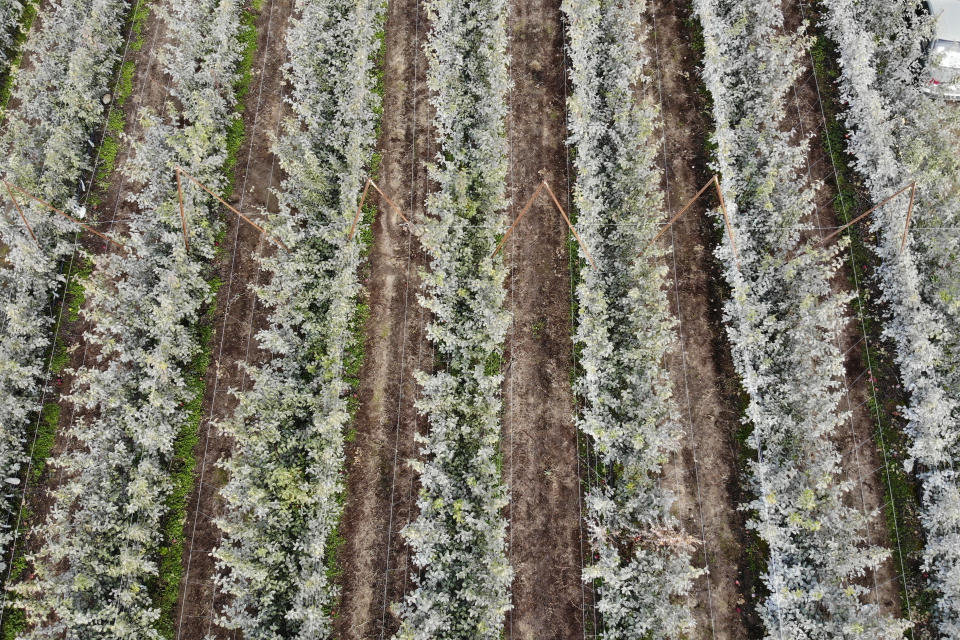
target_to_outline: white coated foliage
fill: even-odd
[[[269,309],[268,327],[257,335],[261,348],[272,356],[268,364],[248,369],[253,388],[240,394],[237,413],[221,427],[235,440],[233,456],[222,464],[231,477],[221,492],[226,504],[225,514],[217,520],[224,537],[216,552],[219,588],[233,598],[217,618],[220,627],[241,631],[245,640],[315,640],[332,636],[330,613],[338,597],[337,587],[326,575],[331,539],[340,517],[344,467],[344,438],[349,421],[344,364],[360,290],[357,272],[361,257],[360,238],[347,239],[374,145],[379,98],[374,93],[373,60],[378,47],[384,7],[380,1],[297,0],[295,17],[285,34],[290,61],[285,71],[293,93],[288,101],[296,117],[288,121],[274,150],[286,177],[277,193],[280,212],[271,215],[271,224],[291,251],[277,250],[262,261],[272,280],[257,290],[258,302]]]
[[[26,4],[20,0],[0,0],[0,75],[6,74],[9,70],[15,53],[14,48],[16,43],[16,39],[20,32],[22,15]]]
[[[174,169],[178,164],[213,188],[223,184],[227,128],[235,116],[233,89],[239,55],[240,4],[234,0],[201,0],[159,8],[169,42],[158,56],[179,100],[171,116],[178,125],[143,112],[143,138],[134,142],[134,155],[123,168],[129,184],[141,186],[131,198],[139,212],[125,226],[127,243],[139,260],[121,251],[98,256],[87,289],[84,316],[93,326],[86,335],[93,356],[77,373],[70,401],[78,407],[78,417],[64,435],[76,444],[51,462],[64,473],[64,482],[54,491],[54,509],[36,532],[44,546],[32,557],[37,577],[16,587],[29,622],[24,639],[37,640],[44,638],[160,639],[154,625],[160,612],[152,600],[150,584],[156,580],[162,520],[171,488],[169,473],[174,441],[190,417],[184,409],[196,393],[187,385],[187,369],[200,350],[196,326],[201,311],[212,297],[205,266],[214,255],[214,235],[221,224],[209,197],[197,188],[184,191],[191,232],[190,253],[185,252],[181,231]]]
[[[958,285],[960,235],[955,230],[960,220],[960,118],[957,111],[919,90],[928,76],[921,63],[921,46],[933,27],[927,17],[917,18],[913,1],[899,0],[877,3],[854,0],[828,0],[823,20],[827,32],[837,44],[841,69],[840,92],[849,106],[843,117],[850,132],[848,148],[875,201],[880,201],[915,179],[918,191],[907,249],[900,251],[908,200],[905,196],[878,211],[871,226],[876,238],[874,249],[880,258],[879,282],[888,316],[884,332],[896,346],[895,358],[910,399],[905,414],[911,441],[909,467],[915,466],[924,488],[921,517],[925,532],[924,565],[938,594],[935,609],[939,638],[960,638],[960,479],[955,468],[960,457],[960,292]],[[931,231],[936,227],[949,227],[947,232]]]
[[[641,44],[645,0],[566,0],[562,6],[568,23],[569,53],[573,90],[569,103],[569,123],[577,173],[575,200],[583,240],[591,249],[598,269],[585,268],[577,290],[582,373],[575,386],[586,402],[577,426],[593,440],[601,462],[615,479],[608,486],[593,488],[586,498],[586,519],[595,560],[584,568],[583,579],[592,584],[599,579],[597,607],[603,618],[598,637],[608,639],[668,639],[688,637],[695,629],[688,596],[698,572],[690,566],[690,547],[670,509],[674,497],[660,487],[658,476],[664,459],[679,448],[683,429],[675,422],[670,379],[662,358],[675,344],[674,327],[663,288],[666,272],[661,251],[653,248],[641,257],[641,251],[658,230],[663,201],[655,131],[660,111],[648,100],[639,101],[635,94],[646,81]]]
[[[129,4],[124,0],[60,0],[42,15],[41,27],[33,32],[24,49],[33,58],[30,72],[17,77],[13,91],[14,108],[8,111],[0,143],[0,172],[6,180],[59,207],[69,207],[78,195],[78,180],[92,168],[87,139],[102,122],[106,114],[98,98],[109,89],[122,44],[122,26]],[[78,228],[16,192],[17,198],[39,242],[39,248],[25,228],[4,187],[0,187],[7,215],[0,229],[0,244],[7,248],[6,267],[0,269],[0,399],[0,478],[22,475],[29,453],[29,436],[36,419],[54,324],[61,302],[57,297],[64,285],[59,262],[74,252],[73,233]],[[19,494],[6,487],[0,496],[0,518],[7,520],[17,508]],[[12,529],[0,529],[0,571],[5,567],[6,549],[12,538]],[[5,28],[5,12],[12,11],[12,3],[0,3],[0,32]]]
[[[752,429],[748,442],[758,455],[749,465],[748,486],[755,498],[744,507],[751,513],[749,525],[770,550],[767,569],[762,578],[770,594],[758,608],[769,639],[890,639],[902,637],[906,623],[881,616],[875,604],[865,604],[867,590],[858,582],[867,570],[876,566],[889,552],[867,544],[865,515],[843,503],[850,484],[840,480],[840,456],[831,438],[849,417],[838,410],[844,361],[835,337],[844,323],[844,298],[831,292],[829,281],[839,265],[838,248],[813,251],[797,230],[813,213],[813,189],[799,172],[809,143],[782,129],[786,118],[785,97],[801,70],[798,58],[805,45],[802,34],[785,33],[780,1],[764,0],[746,3],[727,0],[695,0],[694,6],[704,29],[705,53],[704,79],[714,101],[718,164],[742,266],[737,269],[728,240],[719,250],[733,294],[724,312],[736,367],[750,399],[746,414]]]
[[[425,292],[420,301],[433,316],[426,330],[444,367],[436,373],[417,376],[422,389],[417,406],[429,421],[429,434],[419,438],[422,459],[414,464],[420,476],[419,515],[403,532],[420,572],[414,589],[397,609],[403,621],[397,638],[404,640],[457,639],[497,640],[501,637],[505,612],[509,609],[512,572],[506,554],[504,508],[508,501],[497,464],[501,402],[499,396],[502,378],[497,366],[510,316],[503,310],[505,270],[500,257],[491,258],[503,221],[506,162],[505,117],[508,86],[504,0],[430,0],[427,5],[433,29],[425,46],[428,62],[427,79],[435,112],[438,152],[429,176],[439,187],[427,200],[428,217],[416,230],[430,258],[430,271],[422,274]]]

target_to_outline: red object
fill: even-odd
[[[938,80],[931,78],[929,83],[935,86],[939,86],[941,84]]]

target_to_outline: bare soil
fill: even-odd
[[[224,506],[218,492],[228,479],[217,464],[231,453],[232,441],[215,426],[233,413],[236,403],[235,391],[243,391],[249,382],[241,366],[261,362],[264,356],[259,350],[254,336],[264,323],[264,309],[258,306],[251,287],[261,283],[258,256],[260,252],[273,250],[272,245],[256,230],[225,210],[227,225],[224,251],[220,259],[219,276],[223,283],[218,295],[213,324],[211,367],[207,370],[200,438],[196,451],[195,487],[187,502],[187,518],[184,530],[183,578],[174,621],[177,639],[199,640],[209,633],[233,637],[212,622],[224,602],[213,581],[215,568],[211,552],[219,543],[221,534],[215,523]],[[256,220],[260,210],[277,208],[270,189],[279,186],[283,176],[271,149],[271,140],[278,132],[281,118],[285,115],[281,67],[287,57],[284,35],[292,10],[292,0],[271,0],[263,5],[255,19],[258,38],[251,85],[244,101],[245,140],[238,153],[233,194],[228,201],[236,208]]]
[[[754,599],[756,578],[747,557],[752,542],[737,506],[745,500],[739,489],[739,463],[744,455],[737,437],[740,413],[738,380],[732,364],[721,319],[722,275],[712,254],[717,238],[714,224],[704,216],[707,206],[716,206],[714,193],[707,193],[665,234],[663,242],[673,250],[667,257],[670,273],[668,281],[671,310],[678,322],[679,346],[665,361],[671,374],[678,421],[684,427],[686,436],[681,450],[663,468],[663,483],[676,494],[675,512],[688,532],[700,538],[701,546],[692,558],[695,565],[710,571],[696,581],[692,600],[699,638],[742,639],[756,636],[757,622],[750,605]],[[712,177],[706,168],[706,137],[712,126],[701,96],[696,92],[701,83],[697,75],[698,56],[691,46],[688,3],[666,0],[650,0],[648,48],[661,107],[666,219],[682,207]]]
[[[582,570],[577,438],[573,417],[574,401],[570,380],[573,352],[570,330],[570,271],[566,223],[544,192],[513,232],[505,248],[509,269],[508,306],[514,317],[506,342],[502,444],[504,476],[510,493],[509,518],[509,557],[515,572],[512,594],[513,608],[506,620],[507,638],[583,638],[584,589],[581,580]],[[569,181],[566,158],[564,33],[558,0],[517,0],[508,4],[510,72],[513,83],[508,124],[510,151],[509,191],[511,222],[542,180],[546,178],[564,207],[568,201]]]
[[[426,265],[426,257],[407,225],[385,202],[380,201],[374,227],[367,285],[370,313],[365,332],[365,358],[360,375],[358,395],[360,402],[355,421],[356,438],[347,448],[347,488],[342,530],[345,541],[339,552],[342,598],[335,624],[335,635],[343,640],[391,637],[400,624],[390,607],[412,589],[410,552],[400,532],[416,515],[417,476],[406,462],[419,456],[413,435],[426,429],[414,406],[417,390],[415,371],[431,369],[434,354],[424,332],[425,312],[416,301],[420,283],[417,271]],[[433,153],[432,116],[425,79],[426,63],[422,47],[428,28],[425,10],[414,0],[395,0],[388,4],[384,77],[384,104],[381,136],[378,146],[383,158],[377,182],[412,221],[422,219],[428,184],[424,162]]]
[[[883,515],[886,498],[885,480],[881,475],[884,464],[882,454],[875,439],[879,423],[867,400],[873,399],[875,378],[864,357],[865,329],[858,318],[859,304],[854,300],[850,306],[848,323],[838,331],[837,345],[845,357],[844,396],[839,409],[851,412],[850,420],[833,436],[842,454],[843,478],[853,483],[853,489],[847,497],[850,504],[871,515],[867,530],[870,543],[894,550],[894,554],[866,579],[865,585],[872,587],[871,598],[885,615],[901,616],[900,595],[903,585],[896,568],[896,543]],[[803,56],[805,68],[794,88],[788,123],[801,136],[812,136],[805,168],[808,182],[819,185],[815,198],[816,210],[810,221],[811,225],[820,228],[814,235],[821,238],[830,235],[832,228],[843,224],[834,203],[839,186],[832,160],[825,147],[826,124],[821,105],[821,90],[818,84],[828,80],[815,76],[810,56]],[[865,266],[853,264],[853,254],[849,249],[841,253],[847,260],[831,283],[835,292],[849,294],[855,287],[853,269]],[[784,2],[787,29],[797,29],[804,19],[811,19],[810,8],[803,3]]]

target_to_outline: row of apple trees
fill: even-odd
[[[64,0],[41,16],[40,28],[34,30],[24,47],[31,60],[30,70],[17,76],[12,96],[15,107],[7,111],[0,146],[0,173],[3,179],[59,207],[74,210],[83,192],[81,181],[92,173],[90,137],[106,118],[101,97],[111,89],[123,42],[122,25],[130,4],[124,0]],[[64,283],[63,269],[68,269],[74,252],[77,227],[14,190],[33,235],[24,225],[4,186],[0,185],[5,215],[0,230],[0,243],[5,249],[5,265],[0,270],[0,399],[0,519],[0,571],[6,566],[6,549],[15,533],[7,522],[19,505],[17,485],[21,482],[48,364],[54,326],[61,309],[60,298]]]
[[[143,640],[162,637],[155,626],[160,613],[151,587],[157,580],[162,521],[172,484],[169,473],[175,440],[190,418],[183,408],[197,393],[187,384],[188,369],[201,348],[196,327],[201,313],[214,297],[206,269],[214,255],[215,235],[222,224],[210,198],[199,189],[186,189],[184,202],[190,234],[189,252],[183,242],[174,169],[178,164],[213,188],[222,187],[228,128],[236,117],[233,88],[237,75],[241,5],[237,0],[201,0],[158,6],[167,43],[156,53],[172,95],[165,114],[143,110],[139,115],[143,134],[133,141],[132,158],[122,167],[127,183],[134,186],[125,210],[131,214],[121,225],[129,251],[115,251],[95,257],[83,315],[91,326],[85,336],[90,350],[86,365],[77,372],[69,400],[77,409],[77,418],[63,435],[75,444],[52,460],[64,477],[54,491],[54,509],[36,532],[43,545],[30,558],[37,574],[16,587],[29,624],[25,638],[88,637]]]
[[[923,491],[921,520],[925,531],[924,566],[937,592],[936,621],[940,638],[960,637],[960,477],[957,472],[960,448],[960,234],[957,230],[960,213],[960,114],[922,89],[935,86],[924,66],[925,45],[934,33],[932,17],[916,13],[916,3],[906,0],[876,3],[853,0],[831,0],[825,3],[823,26],[837,45],[841,70],[839,89],[848,107],[842,115],[850,133],[848,149],[876,203],[915,180],[917,189],[911,230],[903,247],[909,193],[881,208],[870,222],[880,263],[877,276],[888,316],[884,331],[896,348],[895,357],[910,402],[904,412],[911,441],[908,465],[918,471]],[[928,61],[939,63],[936,53]]]
[[[679,449],[683,428],[676,422],[669,375],[663,364],[665,354],[675,346],[675,326],[667,304],[663,250],[656,246],[643,253],[644,246],[656,235],[664,207],[656,132],[660,110],[649,100],[637,99],[648,80],[643,63],[644,0],[566,0],[562,6],[568,25],[568,48],[573,88],[567,112],[577,174],[574,201],[583,240],[591,250],[597,269],[584,268],[577,292],[579,314],[576,340],[580,344],[582,373],[577,381],[577,393],[586,400],[577,426],[591,438],[609,480],[606,485],[592,488],[586,497],[586,519],[593,560],[584,569],[584,581],[597,582],[597,608],[603,619],[599,638],[674,638],[694,632],[688,596],[698,572],[690,564],[691,543],[670,511],[673,498],[658,482],[663,459]]]
[[[785,30],[780,0],[760,0],[745,3],[722,0],[695,0],[694,6],[705,33],[704,81],[712,96],[717,162],[732,223],[737,253],[728,239],[718,250],[733,295],[724,309],[735,365],[750,400],[745,415],[751,430],[747,443],[757,454],[748,466],[747,486],[754,497],[745,507],[750,513],[749,524],[769,552],[763,579],[768,594],[757,608],[769,638],[900,638],[907,623],[882,616],[875,605],[866,603],[860,578],[889,554],[867,543],[866,516],[844,502],[850,484],[840,480],[840,455],[832,438],[850,416],[839,409],[844,362],[836,337],[845,320],[846,297],[831,291],[830,280],[839,266],[838,245],[819,250],[800,231],[812,218],[814,189],[801,170],[809,143],[788,130],[785,99],[801,72],[799,57],[806,45],[804,33]]]
[[[344,488],[344,440],[350,418],[346,397],[345,360],[361,287],[357,277],[363,243],[348,236],[375,143],[379,99],[374,90],[374,61],[384,17],[382,1],[299,0],[285,38],[290,59],[284,73],[291,89],[288,101],[293,113],[274,149],[286,177],[278,190],[279,212],[269,215],[271,230],[290,250],[278,249],[260,261],[271,281],[256,290],[258,303],[268,310],[268,325],[257,336],[261,349],[271,356],[266,364],[248,369],[253,388],[240,394],[237,413],[221,426],[234,440],[233,454],[223,465],[230,479],[221,492],[227,508],[217,523],[224,536],[216,551],[219,589],[233,597],[217,617],[220,627],[241,631],[245,639],[331,638],[331,616],[339,591],[328,573]]]
[[[415,464],[421,487],[417,501],[420,515],[403,530],[420,572],[413,589],[398,609],[403,622],[397,638],[423,640],[440,637],[495,640],[501,637],[505,613],[509,609],[512,572],[506,553],[504,506],[508,503],[498,463],[502,376],[498,367],[510,316],[505,311],[504,268],[501,256],[491,257],[504,226],[504,188],[507,165],[505,123],[508,82],[506,44],[506,2],[502,0],[428,0],[427,9],[433,27],[425,47],[428,60],[427,81],[431,91],[438,152],[428,172],[438,189],[427,197],[427,219],[416,229],[430,261],[430,271],[423,274],[422,304],[433,314],[426,331],[443,366],[435,373],[417,375],[422,391],[416,407],[428,418],[428,435],[419,438],[421,458]]]

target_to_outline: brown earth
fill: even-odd
[[[431,368],[434,355],[424,333],[425,312],[417,302],[418,271],[427,261],[415,237],[393,210],[380,201],[374,227],[367,285],[370,311],[365,338],[365,359],[360,373],[359,406],[355,421],[356,439],[347,447],[347,489],[342,531],[345,541],[339,552],[342,598],[335,624],[335,636],[344,640],[391,637],[400,624],[391,609],[412,587],[410,553],[399,531],[416,516],[416,475],[406,462],[419,454],[413,434],[426,428],[413,406],[417,393],[414,372]],[[378,183],[412,220],[421,220],[428,186],[424,162],[433,152],[431,113],[425,79],[426,61],[421,47],[428,29],[426,11],[414,0],[396,0],[388,4],[384,77],[384,107],[379,151],[382,155]]]
[[[883,614],[901,616],[900,594],[904,585],[899,577],[895,541],[883,515],[886,493],[885,479],[880,473],[884,466],[883,455],[875,439],[879,420],[867,402],[874,397],[875,374],[868,366],[864,354],[864,344],[868,339],[865,328],[857,316],[860,302],[854,300],[850,305],[848,323],[838,331],[837,346],[845,356],[844,396],[839,409],[851,412],[851,417],[834,438],[842,456],[843,479],[852,483],[853,488],[847,497],[851,505],[872,516],[868,522],[867,532],[870,543],[894,550],[893,555],[868,577],[866,584],[872,587],[871,600],[879,606]],[[839,213],[834,203],[840,186],[835,167],[825,147],[826,122],[821,101],[822,85],[827,79],[817,77],[812,66],[813,59],[808,55],[800,60],[805,67],[792,93],[787,125],[794,128],[799,136],[812,136],[804,169],[809,183],[818,185],[815,202],[816,210],[809,222],[820,229],[813,234],[823,238],[832,232],[831,228],[841,225]],[[834,292],[848,294],[862,286],[854,277],[852,270],[864,266],[856,264],[853,252],[850,248],[840,254],[848,259],[832,281]],[[784,2],[787,29],[797,29],[804,20],[812,18],[811,9],[804,3]]]
[[[248,380],[241,367],[246,363],[255,364],[264,358],[256,346],[255,334],[264,324],[263,309],[257,306],[251,287],[261,283],[258,256],[272,247],[257,230],[242,222],[232,213],[226,212],[227,227],[219,269],[223,285],[218,294],[214,318],[211,365],[206,375],[200,438],[196,451],[195,487],[187,501],[187,520],[184,528],[183,577],[174,619],[177,640],[201,640],[207,633],[234,636],[214,625],[214,617],[222,607],[224,595],[218,592],[213,581],[215,568],[211,552],[220,542],[220,532],[215,523],[224,506],[218,492],[227,480],[226,475],[216,464],[231,452],[231,441],[215,425],[231,415],[236,405],[235,391],[245,390]],[[281,119],[285,114],[283,77],[280,70],[286,58],[284,35],[293,7],[292,0],[271,0],[262,7],[256,17],[257,47],[253,65],[253,80],[244,101],[245,140],[238,153],[233,194],[229,200],[231,205],[257,220],[259,211],[277,207],[270,189],[278,187],[282,179],[282,173],[271,150],[271,140],[278,132]]]
[[[751,540],[737,506],[746,500],[739,490],[738,464],[744,454],[736,437],[739,426],[738,384],[721,319],[722,275],[711,252],[716,243],[715,225],[704,215],[707,206],[716,206],[715,194],[707,193],[665,234],[663,242],[673,250],[666,258],[670,271],[668,285],[671,310],[678,322],[679,348],[667,358],[679,422],[686,430],[682,448],[663,468],[663,483],[678,497],[674,509],[686,530],[700,539],[701,546],[692,558],[695,565],[710,571],[696,581],[692,599],[698,638],[742,639],[754,636],[757,622],[750,607],[757,577],[750,573],[747,555]],[[697,66],[700,60],[691,46],[688,5],[670,0],[649,0],[648,54],[654,66],[655,99],[661,103],[666,219],[681,208],[712,177],[706,167],[706,136],[713,126],[698,90]]]
[[[506,638],[583,638],[584,589],[581,583],[582,564],[577,439],[573,418],[574,400],[569,378],[573,354],[570,326],[570,271],[566,224],[544,192],[514,231],[506,246],[506,264],[510,267],[507,304],[514,317],[506,341],[502,445],[504,474],[509,493],[509,557],[515,572],[512,594],[513,608],[506,619]],[[568,201],[569,184],[566,157],[564,33],[558,0],[521,0],[508,3],[510,74],[513,83],[508,124],[510,152],[509,192],[512,221],[543,178],[549,182],[561,204]]]

